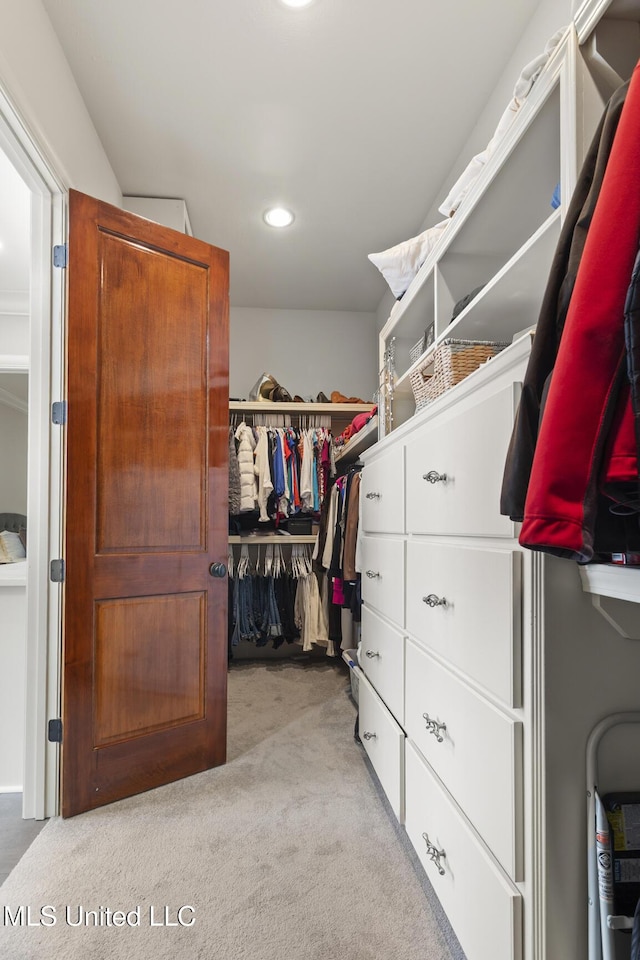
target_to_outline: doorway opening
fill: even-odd
[[[23,819],[43,820],[57,812],[58,794],[57,746],[47,742],[47,720],[59,716],[60,588],[49,580],[49,560],[61,555],[61,496],[62,434],[51,426],[51,401],[62,398],[63,350],[63,277],[51,267],[51,248],[64,237],[65,209],[63,184],[49,166],[8,97],[0,90],[0,623],[0,645],[4,667],[0,685],[0,793],[4,810],[18,811]]]
[[[28,373],[30,330],[29,318],[31,257],[30,250],[30,220],[31,192],[4,152],[0,152],[0,355],[0,511],[0,624],[0,659],[3,665],[0,684],[0,793],[15,796],[23,794],[26,703],[26,675],[27,562],[26,557],[28,471]]]

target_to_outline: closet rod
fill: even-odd
[[[317,540],[317,535],[290,535],[288,536],[275,534],[273,535],[249,536],[233,535],[229,535],[228,540],[229,544],[246,544],[252,546],[259,546],[263,544],[275,544],[286,545],[306,543],[313,544]]]

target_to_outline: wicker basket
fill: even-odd
[[[425,331],[424,335],[421,338],[413,347],[411,347],[409,352],[411,364],[415,363],[425,351],[430,347],[434,340],[434,326],[433,322]]]
[[[445,339],[436,348],[434,354],[425,359],[425,362],[409,376],[416,404],[416,410],[431,402],[453,386],[460,382],[481,365],[511,344],[507,342],[475,341],[467,340]],[[426,371],[433,361],[433,371],[429,375]]]
[[[410,348],[409,355],[411,364],[417,361],[424,351],[425,349],[425,337],[423,336],[415,345]]]

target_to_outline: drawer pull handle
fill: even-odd
[[[423,479],[432,484],[440,482],[446,482],[448,478],[446,474],[441,474],[434,470],[432,470],[427,473],[423,475]]]
[[[370,579],[380,578],[381,577],[380,573],[372,570],[367,570],[366,572],[366,576]]]
[[[426,728],[428,732],[436,737],[437,742],[442,743],[443,739],[442,733],[446,733],[446,723],[441,723],[429,717],[428,713],[423,713],[423,718],[426,724]]]
[[[366,495],[366,499],[373,500],[378,499],[378,501],[381,497],[381,494],[378,492],[368,492]]]
[[[381,655],[377,652],[371,650],[367,650],[366,653],[366,657],[370,659],[372,659],[380,656]]]
[[[422,598],[423,602],[432,608],[440,606],[445,607],[448,605],[445,597],[440,598],[434,594],[430,594]]]
[[[363,738],[368,741],[374,739],[376,739],[377,736],[375,732],[371,732],[367,731],[363,733]]]
[[[440,863],[440,859],[446,859],[446,855],[444,849],[438,850],[431,842],[427,833],[425,831],[422,835],[427,847],[427,855],[429,858],[435,865],[440,875],[444,875],[445,871],[444,867]]]

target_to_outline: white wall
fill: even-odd
[[[7,581],[25,576],[23,563],[0,565],[0,660],[2,667],[0,678],[0,727],[4,732],[0,739],[0,792],[22,790],[25,710],[26,588]],[[0,443],[3,453],[0,457],[0,511],[27,514],[27,414],[0,402]]]
[[[121,191],[49,19],[39,0],[0,0],[0,83],[42,150],[66,185],[116,205],[121,205]]]
[[[0,573],[0,660],[2,667],[0,674],[0,722],[3,732],[0,738],[0,793],[22,791],[24,769],[23,752],[24,747],[26,606],[25,585],[8,585],[7,579],[21,563],[2,565]]]
[[[230,397],[247,399],[252,387],[264,371],[272,375],[292,394],[315,398],[321,390],[329,397],[333,390],[368,401],[377,387],[377,334],[375,313],[300,310],[286,310],[232,307],[230,311]]]
[[[12,314],[0,314],[0,355],[11,355],[28,356],[30,351],[30,339],[29,320],[28,316]]]
[[[0,444],[3,452],[0,458],[0,513],[9,512],[27,514],[27,431],[28,419],[27,414],[5,404],[0,401]]]

